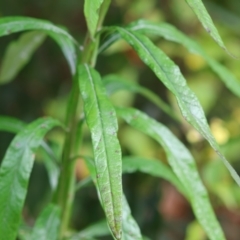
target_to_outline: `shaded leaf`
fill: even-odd
[[[33,32],[28,32],[21,35],[21,37],[17,40],[10,43],[7,49],[3,58],[1,67],[0,72],[0,83],[6,83],[12,80],[18,73],[29,61],[33,54],[40,45],[42,44],[46,37],[46,34],[42,32],[38,31],[31,31]]]
[[[240,187],[240,180],[239,176],[220,151],[219,147],[209,128],[205,115],[201,106],[196,96],[187,85],[185,78],[182,75],[178,66],[174,64],[168,56],[158,48],[146,37],[140,34],[133,32],[130,30],[117,27],[115,29],[119,32],[123,39],[127,41],[136,51],[143,62],[151,68],[156,75],[164,84],[175,96],[183,116],[188,122],[206,138],[212,147],[218,154],[225,165],[236,182]]]
[[[86,121],[91,133],[91,134],[97,178],[97,183],[103,208],[105,212],[109,225],[116,239],[121,239],[122,209],[122,184],[121,176],[122,172],[121,149],[118,141],[117,134],[118,127],[117,120],[114,108],[108,98],[106,94],[99,75],[96,71],[85,64],[79,66],[79,84],[80,90],[84,103],[84,110]]]
[[[127,157],[123,157],[123,173],[132,173],[138,171],[148,174],[155,177],[159,177],[164,179],[168,181],[174,185],[181,193],[187,197],[188,197],[187,193],[185,189],[174,173],[173,173],[171,169],[160,161],[158,160],[149,159],[138,157],[131,156]]]
[[[59,168],[57,162],[58,162],[56,157],[52,150],[48,145],[46,142],[42,141],[41,144],[42,151],[43,157],[44,155],[43,160],[49,176],[49,181],[50,185],[53,190],[56,189],[59,172]],[[26,123],[25,123],[20,120],[10,117],[4,116],[0,116],[0,130],[9,132],[13,133],[17,133],[21,131],[26,125]]]
[[[210,35],[218,44],[221,47],[225,50],[226,50],[226,48],[213,22],[204,5],[201,0],[185,0],[192,9],[197,16],[199,20],[202,24],[205,29]]]
[[[80,233],[75,234],[68,239],[72,240],[87,239],[109,235],[110,235],[110,233],[106,220],[102,220],[100,221],[95,223],[91,225],[79,232]]]
[[[75,72],[76,64],[76,60],[75,45],[77,45],[77,43],[74,39],[68,32],[61,28],[56,26],[50,22],[49,22],[45,20],[36,19],[28,17],[2,17],[4,18],[0,18],[0,37],[3,36],[22,31],[29,30],[40,30],[45,32],[57,42],[66,58],[70,66],[70,68],[73,75]]]
[[[127,200],[125,196],[123,196],[123,233],[122,240],[143,240],[140,229],[137,223],[133,217],[132,217],[130,208],[128,204]]]
[[[27,192],[28,183],[35,156],[35,152],[41,143],[44,136],[50,129],[56,126],[62,126],[58,121],[51,118],[43,118],[35,121],[24,128],[13,140],[8,148],[1,165],[0,172],[0,236],[5,236],[5,239],[14,240],[16,237],[18,226],[20,222],[21,212]]]
[[[13,133],[16,133],[23,129],[26,125],[25,123],[20,120],[10,117],[4,116],[0,116],[0,131],[5,131]]]
[[[122,90],[126,90],[131,91],[135,93],[138,93],[145,97],[153,103],[170,116],[176,120],[179,120],[177,116],[174,112],[169,105],[168,105],[157,95],[148,89],[140,86],[137,84],[132,83],[124,80],[119,77],[120,76],[114,75],[108,75],[103,78],[103,82],[108,93],[110,95],[117,91]]]
[[[30,239],[45,240],[49,239],[53,240],[57,240],[58,235],[58,231],[60,224],[60,210],[58,206],[51,204],[49,204],[40,215],[37,220],[34,226]]]
[[[167,155],[168,161],[174,172],[186,190],[194,212],[198,220],[201,224],[205,230],[208,236],[212,240],[221,240],[225,239],[224,235],[220,226],[215,216],[209,200],[207,192],[199,176],[195,162],[189,151],[185,147],[166,127],[158,122],[137,110],[133,109],[121,108],[117,108],[117,114],[125,120],[129,124],[133,127],[151,137],[161,144],[165,151]]]
[[[99,18],[99,11],[100,7],[104,0],[85,0],[84,5],[84,12],[87,23],[88,28],[92,38],[93,38],[95,33],[97,29],[97,26]]]

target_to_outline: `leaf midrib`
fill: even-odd
[[[90,81],[92,88],[94,92],[94,96],[98,110],[98,114],[100,119],[101,129],[104,129],[104,125],[102,119],[99,102],[97,96],[96,87],[95,89],[95,84],[93,83],[93,79],[91,74],[89,70],[89,68],[85,63],[85,67],[87,71]],[[104,149],[104,153],[106,157],[107,161],[106,160],[107,165],[107,169],[109,181],[110,189],[111,190],[112,188],[111,176],[109,170],[109,163],[108,152],[106,146],[105,132],[103,130],[102,132],[103,140],[105,148]],[[111,206],[114,217],[114,225],[116,229],[115,216],[115,210],[114,212],[115,203],[113,199],[113,197],[111,202],[112,202]],[[109,195],[112,196],[111,194]],[[111,193],[111,191],[109,192]]]

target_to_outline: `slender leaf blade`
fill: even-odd
[[[46,37],[46,34],[42,32],[38,31],[33,31],[22,34],[21,36],[18,40],[11,42],[8,47],[3,58],[3,59],[0,71],[0,84],[6,83],[11,81],[18,73],[29,61],[33,54],[40,45],[42,44]]]
[[[55,155],[50,148],[46,143],[47,142],[42,141],[41,144],[43,156],[43,160],[48,173],[50,186],[53,190],[55,189],[57,185],[57,181],[59,173],[59,168],[56,162],[56,158],[57,159]],[[4,116],[0,116],[0,131],[5,131],[10,132],[15,134],[21,131],[26,125],[26,123],[22,122],[22,121],[15,118]]]
[[[0,170],[0,236],[4,236],[7,240],[14,240],[16,237],[18,226],[20,222],[21,212],[27,192],[28,183],[35,156],[35,152],[41,143],[44,136],[51,128],[62,125],[58,121],[51,118],[43,118],[35,121],[27,126],[15,136],[8,149],[2,162]]]
[[[170,106],[163,101],[160,97],[148,89],[137,84],[126,81],[120,78],[119,76],[110,74],[112,75],[108,75],[103,78],[103,82],[108,93],[110,95],[120,90],[127,90],[136,93],[140,94],[156,105],[158,107],[167,114],[173,118],[178,121],[179,119]]]
[[[146,134],[154,139],[162,145],[167,155],[169,163],[171,166],[174,172],[186,190],[190,199],[192,207],[198,220],[201,224],[205,230],[211,240],[224,240],[225,238],[221,228],[215,216],[210,203],[207,192],[199,176],[195,162],[189,151],[185,147],[166,127],[153,119],[149,117],[145,114],[137,110],[133,109],[121,108],[117,108],[117,114],[133,127],[142,132]]]
[[[134,218],[132,217],[130,208],[127,201],[125,196],[123,194],[122,203],[123,210],[122,225],[123,230],[122,235],[122,240],[143,240],[140,229]],[[99,190],[97,184],[96,185],[97,180],[96,177],[96,173],[93,161],[90,158],[86,157],[85,156],[86,163],[89,170],[92,178],[97,188],[98,193],[99,195]]]
[[[26,125],[26,124],[22,122],[22,121],[15,118],[4,116],[0,116],[0,131],[5,131],[13,133],[16,133],[23,129]]]
[[[44,20],[27,17],[4,17],[0,19],[0,37],[3,36],[22,31],[31,30],[40,30],[45,32],[46,33],[55,40],[60,47],[70,66],[70,68],[73,75],[75,73],[76,65],[76,58],[75,45],[77,45],[76,41],[68,32],[61,28],[56,26],[50,22]]]
[[[47,240],[45,239],[57,240],[58,235],[58,231],[60,224],[60,208],[57,206],[53,204],[49,204],[43,211],[38,218],[34,226],[30,239]]]
[[[123,173],[132,173],[138,171],[148,174],[155,177],[159,177],[164,179],[168,181],[174,185],[184,196],[188,198],[187,192],[181,183],[176,176],[169,167],[161,162],[161,161],[153,159],[148,159],[140,157],[129,156],[123,158]]]
[[[86,228],[70,237],[70,240],[88,239],[98,237],[107,236],[105,235],[110,235],[110,233],[106,220],[101,220],[87,227]]]
[[[212,69],[220,78],[229,90],[237,96],[240,97],[240,81],[223,65],[222,65],[208,55],[200,45],[196,42],[170,24],[164,23],[156,24],[149,21],[144,20],[140,20],[129,25],[129,29],[145,34],[152,34],[160,36],[167,40],[175,42],[181,44],[191,52],[199,55],[207,62]],[[109,40],[114,41],[113,35]]]
[[[94,38],[94,35],[96,31],[99,18],[99,11],[100,7],[102,4],[104,0],[85,0],[84,5],[84,12],[87,23],[88,28],[92,38]]]
[[[86,65],[80,65],[78,69],[79,73],[79,84],[80,90],[84,103],[84,110],[86,121],[91,133],[96,170],[97,174],[97,183],[103,208],[105,212],[109,225],[116,239],[121,239],[122,211],[122,183],[121,177],[122,171],[121,150],[117,136],[117,132],[118,128],[116,114],[114,109],[106,94],[99,75],[96,71],[85,64]]]
[[[175,96],[183,116],[191,125],[205,137],[212,147],[217,153],[235,181],[240,187],[240,178],[236,172],[221,152],[219,147],[209,128],[204,112],[196,96],[187,85],[185,78],[182,75],[178,66],[174,64],[168,56],[158,48],[146,37],[140,34],[131,31],[127,29],[116,27],[116,29],[120,34],[124,40],[125,40],[135,49],[139,56],[145,64],[149,66],[156,75],[163,83]]]
[[[227,50],[218,32],[218,31],[213,22],[204,5],[201,0],[185,0],[192,9],[205,29],[210,35],[218,44],[221,47],[225,50]]]

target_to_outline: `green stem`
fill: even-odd
[[[79,93],[78,80],[76,75],[73,80],[72,90],[70,95],[66,117],[66,124],[68,132],[67,132],[63,149],[61,169],[58,185],[56,192],[52,200],[59,205],[62,211],[61,221],[59,235],[59,239],[62,239],[66,230],[67,229],[71,213],[71,208],[74,197],[75,175],[75,161],[71,161],[71,156],[76,154],[74,151],[75,132],[78,120],[77,115],[78,117]]]
[[[58,185],[56,192],[53,197],[53,201],[59,205],[62,211],[60,227],[59,234],[59,239],[63,239],[69,224],[74,197],[75,191],[75,161],[72,160],[72,156],[76,156],[78,154],[78,150],[80,146],[76,146],[76,144],[80,144],[81,140],[76,135],[77,129],[78,127],[82,128],[82,123],[79,124],[78,117],[80,114],[78,110],[80,96],[78,82],[78,74],[76,74],[73,80],[73,84],[68,105],[66,119],[66,125],[68,129],[65,140],[63,151],[61,169]],[[91,39],[88,32],[84,44],[84,49],[82,55],[81,63],[85,63],[90,64],[93,68],[96,62],[97,56],[97,52],[99,44],[99,34],[95,39]],[[99,12],[98,31],[101,27],[111,1],[109,0],[105,0],[100,8]],[[81,132],[81,128],[77,130]]]

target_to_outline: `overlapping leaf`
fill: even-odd
[[[43,158],[44,163],[46,167],[49,177],[49,182],[51,186],[52,189],[55,189],[57,185],[57,181],[59,173],[59,168],[56,162],[57,162],[56,157],[52,150],[50,148],[45,141],[42,141],[41,144],[42,149],[43,149],[42,153],[44,157]],[[26,123],[25,123],[20,120],[10,117],[4,116],[0,116],[0,131],[5,131],[10,132],[15,134],[21,131],[26,125]]]
[[[139,56],[145,64],[149,66],[156,75],[164,84],[175,96],[183,116],[188,122],[206,138],[214,150],[216,151],[234,179],[240,187],[240,178],[236,172],[229,163],[225,157],[221,154],[220,149],[209,128],[205,115],[201,106],[196,96],[187,85],[185,79],[181,73],[179,67],[173,63],[165,53],[158,48],[146,37],[140,34],[127,29],[116,27],[116,29],[122,37],[125,40],[135,49]]]
[[[33,32],[29,32],[22,34],[20,38],[16,41],[11,42],[8,47],[3,58],[3,59],[0,70],[0,84],[9,82],[10,81],[14,78],[23,67],[27,64],[31,57],[38,47],[42,44],[46,37],[46,34],[42,32],[38,31],[31,31]]]
[[[224,235],[211,207],[206,190],[202,183],[197,170],[195,162],[189,151],[185,147],[167,128],[153,119],[144,114],[137,110],[133,109],[121,108],[117,108],[117,114],[125,120],[129,124],[133,127],[151,137],[161,144],[167,154],[168,160],[174,172],[186,190],[193,209],[198,220],[201,224],[205,230],[211,240],[221,240],[225,239]]]
[[[0,236],[4,236],[7,240],[15,240],[18,228],[20,221],[21,212],[26,195],[27,191],[28,183],[34,160],[35,156],[35,152],[41,143],[44,136],[50,129],[56,126],[62,125],[57,121],[51,118],[42,118],[44,119],[39,119],[30,124],[25,128],[14,138],[9,147],[2,162],[0,170]]]
[[[143,240],[139,227],[136,222],[134,218],[132,217],[130,207],[129,209],[128,203],[124,195],[123,194],[122,203],[122,213],[123,211],[122,218],[122,236],[121,240]],[[97,180],[96,175],[97,177],[93,161],[88,157],[85,157],[85,159],[87,166],[89,170],[94,183],[96,184]],[[98,195],[99,193],[99,188],[97,187]]]
[[[8,35],[12,33],[28,30],[40,30],[45,32],[57,42],[66,58],[67,59],[71,69],[72,74],[76,73],[75,72],[76,64],[76,59],[75,46],[73,45],[77,45],[76,41],[74,39],[68,32],[61,28],[56,26],[53,24],[47,21],[28,17],[3,17],[5,18],[0,18],[0,37],[3,36]]]
[[[106,220],[102,220],[100,221],[95,223],[87,227],[76,234],[75,234],[68,240],[90,239],[91,238],[100,237],[108,235],[110,235],[110,233]]]
[[[141,94],[142,95],[157,106],[163,111],[173,118],[177,120],[179,120],[178,118],[169,105],[168,105],[157,95],[148,89],[141,86],[122,79],[119,76],[115,75],[108,75],[103,78],[103,82],[107,91],[109,95],[112,94],[117,91],[122,90],[126,90]]]
[[[57,240],[59,227],[60,225],[60,210],[58,206],[51,204],[49,204],[44,210],[38,218],[34,226],[30,239],[46,240],[49,239],[53,240]]]
[[[84,110],[86,121],[91,133],[94,155],[97,178],[97,183],[103,208],[107,218],[108,223],[116,239],[121,239],[122,211],[122,183],[121,176],[122,172],[121,149],[117,137],[117,132],[118,128],[116,114],[114,109],[106,94],[99,75],[95,70],[86,65],[80,65],[78,69],[79,73],[79,84],[80,90],[84,103]]]
[[[188,197],[187,192],[181,183],[171,169],[160,161],[151,159],[147,159],[139,157],[130,156],[128,157],[124,157],[123,160],[123,173],[130,173],[138,171],[148,174],[155,177],[159,177],[164,179],[168,181],[174,185],[181,193],[187,197]]]
[[[88,28],[92,38],[93,38],[96,31],[99,18],[99,11],[100,7],[104,0],[85,0],[84,5],[84,12],[87,23]]]
[[[23,129],[26,125],[25,123],[20,120],[10,117],[4,116],[0,116],[0,131],[5,131],[13,133],[16,133]]]

